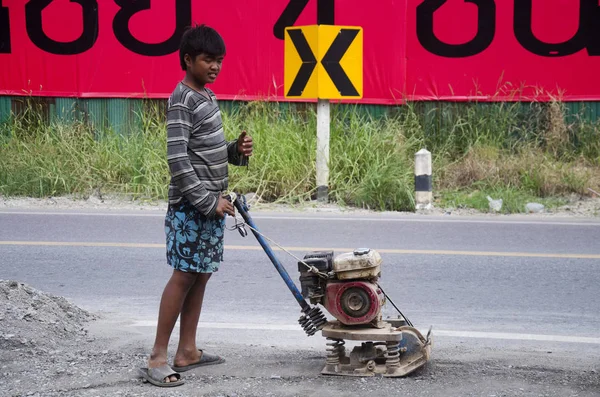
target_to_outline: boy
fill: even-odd
[[[228,163],[240,166],[246,165],[253,148],[252,138],[243,131],[237,140],[229,142],[225,141],[220,112],[215,95],[205,85],[214,82],[220,71],[225,52],[225,45],[221,36],[212,28],[202,25],[187,30],[182,37],[180,49],[180,63],[187,76],[178,84],[168,101],[167,122],[167,156],[171,177],[169,189],[169,204],[165,220],[165,227],[168,264],[173,267],[173,273],[163,292],[160,305],[156,337],[147,368],[141,368],[142,379],[158,386],[171,387],[184,384],[179,373],[203,365],[218,364],[224,362],[222,358],[199,350],[196,345],[196,333],[206,285],[212,273],[217,271],[223,258],[223,239],[226,213],[235,217],[234,206],[221,195],[228,188]],[[167,363],[167,348],[173,328],[180,314],[180,339],[172,368]]]

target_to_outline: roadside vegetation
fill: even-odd
[[[590,195],[590,189],[600,191],[600,124],[585,121],[576,114],[568,114],[561,102],[541,103],[501,103],[469,104],[411,103],[391,109],[383,116],[372,116],[360,106],[333,106],[331,132],[330,195],[337,204],[380,210],[414,210],[414,154],[423,147],[433,154],[433,183],[436,206],[471,208],[489,211],[487,196],[504,201],[502,212],[523,212],[526,202],[536,201],[550,207],[561,205],[569,195]],[[166,160],[165,120],[158,103],[152,101],[139,115],[139,125],[121,134],[109,129],[99,129],[87,121],[46,120],[33,103],[0,127],[0,194],[7,196],[49,197],[70,194],[86,196],[96,191],[129,195],[137,199],[166,199],[169,178]],[[227,138],[234,139],[243,128],[250,132],[255,142],[255,153],[248,168],[231,167],[230,189],[244,193],[255,192],[263,202],[301,203],[315,198],[316,116],[312,106],[279,106],[263,102],[251,102],[235,107],[227,107],[223,112]]]

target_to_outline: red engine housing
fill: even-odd
[[[324,302],[324,307],[337,319],[342,323],[346,325],[353,325],[368,324],[377,318],[385,301],[384,293],[375,285],[366,281],[334,281],[327,284]]]

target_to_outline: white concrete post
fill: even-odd
[[[422,149],[415,154],[415,175],[416,209],[430,209],[432,206],[432,160],[431,153],[425,149]]]
[[[317,105],[317,142],[316,165],[317,201],[328,202],[328,190],[329,170],[328,166],[329,162],[330,142],[330,104],[329,100],[325,100],[319,99]]]

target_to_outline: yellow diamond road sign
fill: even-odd
[[[363,30],[359,27],[328,25],[312,25],[299,27],[290,27],[285,29],[284,94],[286,98],[338,99],[360,99],[363,95]]]

